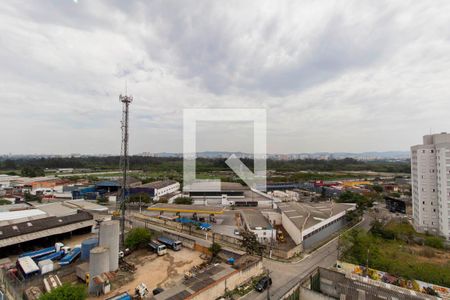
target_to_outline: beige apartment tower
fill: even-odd
[[[449,242],[450,238],[450,139],[450,134],[444,133],[428,135],[423,137],[423,144],[411,147],[411,168],[413,218],[415,230],[422,232],[427,232],[445,237]]]

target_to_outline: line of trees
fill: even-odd
[[[387,172],[410,173],[410,161],[395,162],[391,161],[362,161],[348,158],[346,159],[332,160],[302,159],[285,161],[268,159],[267,164],[268,169],[279,171],[340,171],[344,170],[351,171],[366,171]],[[78,157],[56,158],[24,158],[0,160],[0,170],[21,170],[27,167],[44,169],[47,168],[83,168],[99,170],[103,170],[118,169],[120,159],[119,156],[111,156],[107,157]],[[130,156],[130,169],[140,169],[146,171],[165,171],[169,170],[177,172],[181,172],[183,167],[183,162],[182,158],[169,158],[138,156]],[[197,158],[197,171],[202,172],[230,170],[223,159],[219,159]],[[242,159],[243,163],[253,171],[253,159]]]

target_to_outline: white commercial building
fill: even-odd
[[[172,180],[165,180],[161,181],[157,181],[141,185],[139,188],[149,188],[154,190],[154,194],[153,196],[155,200],[159,200],[160,197],[177,192],[180,188],[180,183],[176,181]]]
[[[414,226],[416,230],[440,235],[450,240],[450,157],[450,134],[444,133],[439,134],[427,135],[423,137],[423,144],[411,147],[412,196]]]
[[[0,189],[7,188],[11,187],[13,182],[19,179],[21,177],[13,175],[0,174]]]
[[[348,212],[356,209],[356,204],[349,203],[320,202],[314,203],[285,202],[276,204],[281,212],[281,220],[283,227],[295,243],[296,245],[303,244],[303,248],[308,249],[312,248],[328,238],[330,236],[341,229],[347,224],[346,215]]]

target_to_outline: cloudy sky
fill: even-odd
[[[120,1],[73,0],[7,1],[0,6],[0,81],[1,95],[0,124],[1,132],[0,153],[118,153],[120,149],[120,129],[121,107],[117,96],[125,91],[125,82],[134,99],[131,109],[131,153],[182,151],[182,115],[185,108],[267,108],[267,150],[272,153],[339,151],[359,152],[364,151],[408,150],[410,145],[419,143],[423,134],[450,130],[450,0],[408,1],[404,0],[374,1],[212,1],[208,0],[178,1]],[[216,150],[247,151],[252,147],[250,123],[200,125],[199,150]]]

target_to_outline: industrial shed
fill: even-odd
[[[77,213],[70,215],[60,217],[52,216],[23,222],[0,226],[0,248],[21,244],[27,242],[50,237],[61,234],[73,232],[73,231],[85,228],[90,229],[95,223],[92,215],[87,212],[79,211]]]
[[[282,225],[292,239],[297,245],[302,244],[304,249],[312,248],[323,240],[327,239],[330,235],[344,227],[347,223],[345,216],[347,212],[355,209],[357,205],[348,203],[321,202],[313,203],[286,202],[277,204],[282,216]]]

